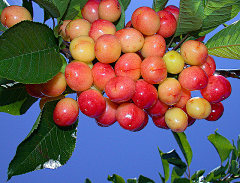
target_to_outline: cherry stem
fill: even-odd
[[[188,34],[173,48],[173,50],[177,50],[180,46],[189,36],[189,34]]]
[[[240,69],[217,69],[215,72],[215,74],[217,74],[221,75],[225,77],[228,77],[240,79]]]
[[[173,42],[175,37],[173,36],[171,40],[166,48],[165,52],[167,52],[167,51]]]

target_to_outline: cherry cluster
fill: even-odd
[[[172,4],[157,12],[149,7],[139,7],[133,13],[131,19],[123,29],[117,31],[115,25],[121,15],[121,6],[117,0],[89,0],[81,11],[83,18],[71,20],[64,20],[59,29],[59,34],[69,46],[71,57],[65,69],[65,73],[60,72],[45,84],[26,84],[26,88],[29,95],[40,98],[40,104],[41,110],[46,101],[60,99],[53,112],[53,118],[56,124],[62,126],[68,126],[74,123],[77,119],[80,111],[87,116],[95,119],[98,125],[106,127],[118,122],[121,127],[127,130],[134,131],[142,130],[147,124],[150,117],[157,127],[171,130],[175,132],[183,132],[187,127],[192,125],[197,119],[205,119],[211,121],[217,120],[222,116],[224,109],[221,101],[229,97],[231,93],[231,84],[226,78],[220,75],[215,75],[216,64],[213,58],[208,53],[207,47],[200,40],[187,40],[181,44],[180,50],[167,50],[166,39],[174,35],[177,27],[179,8]],[[66,98],[63,94],[67,86],[77,93],[77,100]],[[202,97],[191,97],[191,91],[200,90]],[[3,24],[7,25],[7,21],[1,15],[1,20]]]

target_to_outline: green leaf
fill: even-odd
[[[203,6],[202,1],[196,0],[181,0],[180,2],[180,6],[179,17],[178,22],[177,29],[174,36],[176,37],[181,35],[190,33],[197,30],[201,28],[203,19]]]
[[[48,13],[51,17],[56,18],[60,17],[60,12],[57,6],[54,2],[54,0],[32,0],[34,1]],[[59,0],[58,0],[59,2],[61,1]]]
[[[8,113],[14,115],[20,115],[25,113],[32,105],[34,103],[38,100],[37,99],[32,97],[27,93],[25,85],[9,80],[0,77],[0,112],[3,112]]]
[[[233,149],[233,147],[229,140],[221,135],[216,132],[218,131],[215,131],[215,134],[212,134],[208,136],[208,140],[213,144],[217,151],[220,157],[221,161],[221,163],[222,163],[228,158],[230,153]]]
[[[91,183],[90,179],[87,178],[85,181],[85,183]]]
[[[168,2],[168,0],[153,0],[153,4],[152,9],[153,9],[157,12],[165,8],[165,7]]]
[[[174,179],[173,183],[190,183],[191,181],[189,179],[185,178],[177,178],[175,179]]]
[[[186,168],[184,169],[180,168],[175,166],[174,168],[173,166],[171,177],[171,182],[179,182],[177,181],[175,180],[178,179],[183,175],[186,170]]]
[[[225,176],[226,175],[225,173],[226,167],[222,166],[219,166],[214,169],[206,176],[206,180],[209,181],[213,182],[219,179],[220,178]]]
[[[235,17],[239,13],[240,9],[240,0],[208,0],[204,8],[204,16],[201,30],[198,32],[201,32],[214,29],[223,23],[224,23],[230,20]],[[202,35],[200,36],[207,34],[205,33],[199,35]]]
[[[125,10],[122,8],[121,11],[121,15],[119,19],[115,22],[114,23],[116,27],[116,31],[117,31],[124,28],[125,24]],[[122,0],[118,0],[121,6],[121,7],[123,7]]]
[[[161,174],[160,172],[159,175],[161,179],[162,183],[165,183],[166,182],[165,179]]]
[[[71,0],[69,4],[69,6],[66,11],[64,17],[63,15],[62,20],[72,20],[80,13],[78,12],[82,12],[81,11],[82,6],[81,8],[80,5],[79,0]]]
[[[167,160],[163,158],[163,155],[166,153],[164,153],[158,148],[160,156],[161,156],[162,166],[163,164],[164,176],[164,181],[167,182],[169,178],[170,174],[169,171],[170,173],[169,164]],[[160,173],[161,178],[162,180],[162,177]]]
[[[212,55],[224,58],[236,59],[240,59],[240,21],[238,21],[234,23],[215,34],[214,36],[207,41],[206,45],[208,49],[209,54]]]
[[[240,153],[240,136],[239,134],[237,141],[237,149],[239,155]]]
[[[196,171],[191,177],[191,180],[198,181],[201,176],[205,173],[205,170],[200,170]]]
[[[128,178],[127,183],[137,183],[137,179],[135,178],[133,179],[129,179]]]
[[[191,147],[187,140],[186,134],[184,132],[180,133],[178,133],[172,132],[182,152],[185,158],[188,165],[189,167],[190,165],[192,160],[192,156],[193,156]]]
[[[235,175],[237,175],[239,170],[239,164],[237,160],[231,160],[230,165],[229,173]]]
[[[175,150],[173,150],[167,153],[163,153],[162,155],[162,158],[168,161],[168,163],[169,163],[178,167],[181,169],[186,169],[187,166],[186,165],[181,159],[180,157]]]
[[[28,21],[24,21],[15,25],[7,30],[0,38],[0,75],[4,78],[18,82],[27,84],[32,83],[44,83],[49,80],[59,72],[62,66],[62,60],[59,53],[58,45],[52,30],[44,24]]]
[[[120,176],[116,174],[113,174],[111,177],[109,174],[107,180],[112,182],[113,183],[125,183],[124,179]]]
[[[138,179],[138,183],[156,183],[154,181],[144,176],[140,175]]]
[[[52,102],[47,102],[44,107],[40,114],[31,131],[27,137],[21,142],[17,148],[16,154],[13,159],[9,165],[8,172],[8,181],[13,176],[19,175],[33,171],[47,168],[51,169],[55,169],[60,167],[68,161],[72,154],[74,150],[76,142],[76,133],[77,121],[75,124],[68,127],[60,127],[55,124],[53,120],[53,111],[58,101],[54,101]]]
[[[126,11],[131,1],[132,0],[121,0],[123,9]]]
[[[0,1],[0,15],[2,11],[5,7],[9,6],[9,4],[5,1]],[[0,31],[5,31],[6,29],[0,22]]]

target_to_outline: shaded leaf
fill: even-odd
[[[23,0],[22,3],[23,8],[24,7],[29,11],[33,18],[33,10],[32,1],[30,0]]]
[[[161,174],[160,172],[159,175],[161,179],[162,183],[165,183],[166,182],[165,179]]]
[[[203,6],[202,1],[196,0],[181,0],[180,2],[180,6],[179,17],[178,22],[177,29],[174,36],[176,37],[181,35],[190,33],[193,31],[195,31],[201,28],[203,19]]]
[[[165,7],[168,2],[168,0],[153,0],[153,4],[152,9],[153,9],[157,12],[165,8]]]
[[[138,183],[156,183],[154,181],[149,178],[148,178],[144,176],[140,175],[138,179]]]
[[[6,30],[0,38],[0,76],[17,82],[29,84],[30,83],[44,83],[49,80],[59,72],[62,66],[62,60],[60,57],[57,42],[54,35],[52,30],[47,26],[43,24],[29,21],[23,21]]]
[[[237,150],[240,155],[240,136],[239,134],[237,141]]]
[[[33,103],[35,103],[38,99],[32,97],[27,93],[25,85],[9,80],[0,77],[0,112],[3,112],[8,113],[14,115],[19,115],[23,114],[31,107]]]
[[[81,8],[80,5],[79,0],[71,0],[67,9],[64,16],[63,16],[62,20],[72,20],[80,13],[78,12],[82,12],[81,11],[82,6]]]
[[[186,168],[184,169],[180,168],[175,166],[174,168],[173,166],[171,177],[171,182],[178,182],[177,179],[178,179],[183,175],[186,170]]]
[[[211,182],[215,181],[220,178],[226,175],[225,174],[226,167],[222,166],[219,166],[217,167],[210,172],[209,173],[206,177],[206,180]]]
[[[8,172],[8,181],[13,176],[22,174],[37,170],[48,168],[53,169],[59,168],[67,162],[71,156],[74,150],[76,142],[76,131],[77,123],[68,127],[60,127],[55,124],[53,120],[53,111],[58,101],[54,101],[52,102],[47,102],[44,107],[34,125],[32,129],[26,138],[21,142],[17,148],[16,154],[13,159],[9,165]]]
[[[167,153],[163,153],[162,155],[162,158],[168,161],[168,163],[169,163],[178,167],[181,169],[185,169],[187,167],[185,163],[182,161],[180,157],[175,150],[173,150]]]
[[[221,135],[216,132],[218,131],[215,131],[215,134],[212,134],[208,136],[208,140],[213,144],[217,151],[220,157],[221,161],[221,163],[225,161],[229,156],[230,153],[233,149],[233,147],[229,140]]]
[[[229,173],[235,175],[237,175],[239,170],[239,164],[237,160],[231,160],[230,165]]]
[[[202,32],[206,31],[209,32],[217,27],[223,23],[224,23],[230,20],[235,17],[239,13],[240,9],[240,0],[227,0],[229,1],[223,0],[208,0],[205,5],[204,8],[204,16],[201,30],[198,32]],[[207,32],[199,34],[202,36],[206,34],[206,33]]]
[[[178,179],[174,179],[173,183],[190,183],[190,180],[186,178],[176,178]]]
[[[162,166],[163,164],[164,175],[164,182],[167,182],[169,178],[170,173],[169,164],[167,160],[162,157],[164,154],[159,148],[158,148],[160,156],[161,156]],[[163,176],[162,178],[161,173],[160,175],[162,180],[163,180]]]
[[[90,179],[86,179],[85,182],[86,183],[91,183]]]
[[[120,176],[116,174],[113,174],[111,177],[109,174],[107,180],[112,182],[113,183],[125,183],[124,179]]]
[[[47,12],[51,17],[56,18],[60,17],[60,12],[58,8],[54,2],[54,0],[32,0],[35,2]]]
[[[236,59],[240,59],[240,21],[238,21],[234,23],[215,34],[214,36],[207,41],[206,45],[208,49],[209,54],[224,58]]]
[[[192,155],[192,150],[190,144],[189,144],[185,133],[184,132],[180,133],[178,133],[172,132],[182,152],[185,158],[188,165],[189,166],[190,166],[192,159],[193,153]]]

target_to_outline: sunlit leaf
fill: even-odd
[[[177,29],[175,33],[175,37],[185,34],[191,33],[193,31],[200,29],[202,25],[203,17],[203,8],[202,1],[196,0],[181,0],[180,3],[180,9],[178,22]]]
[[[123,9],[126,11],[126,10],[128,7],[131,1],[132,0],[121,0]]]
[[[170,173],[169,164],[167,160],[162,157],[164,154],[159,148],[158,148],[160,156],[161,156],[161,159],[164,172],[164,176],[165,182],[167,182],[169,178]]]
[[[137,183],[137,179],[135,178],[133,179],[129,179],[128,178],[127,183]]]
[[[152,9],[153,9],[157,12],[161,10],[165,7],[168,2],[168,0],[153,0],[153,4]]]
[[[80,11],[81,13],[81,9],[80,5],[79,0],[71,0],[69,4],[69,7],[67,9],[63,18],[63,20],[73,20],[79,13]]]
[[[217,167],[211,171],[210,171],[206,177],[206,181],[213,182],[226,175],[225,174],[226,167],[222,166],[219,166]]]
[[[0,38],[0,76],[7,79],[22,83],[43,83],[49,80],[59,72],[62,66],[62,60],[59,54],[58,45],[52,30],[47,26],[43,24],[35,22],[28,21],[24,21],[15,25],[7,30]]]
[[[59,127],[54,123],[53,118],[53,111],[58,101],[54,101],[52,102],[47,102],[45,105],[33,127],[33,128],[27,137],[21,142],[17,148],[16,154],[13,159],[9,165],[8,172],[8,181],[13,176],[22,174],[37,170],[48,168],[53,169],[59,168],[67,162],[71,156],[74,150],[76,142],[76,131],[77,123],[68,127]]]
[[[111,175],[113,176],[108,175],[107,180],[113,183],[125,183],[125,180],[120,176],[116,174]]]
[[[119,19],[115,22],[114,23],[116,27],[116,29],[117,31],[124,28],[125,24],[125,10],[122,8],[121,11],[121,15]],[[119,2],[121,6],[121,7],[123,7],[122,0],[119,0]]]
[[[240,9],[240,0],[209,0],[206,3],[205,7],[204,5],[204,18],[202,23],[202,27],[200,31],[201,32],[208,30],[212,30],[214,29],[223,23],[224,23],[233,18],[239,13]],[[204,32],[203,36],[205,34]]]
[[[198,181],[199,180],[199,176],[200,178],[205,172],[205,170],[200,170],[196,171],[191,177],[191,181],[192,180]]]
[[[240,59],[240,21],[238,21],[234,23],[215,34],[212,38],[209,39],[206,44],[207,48],[208,48],[209,54],[224,58],[236,59]]]
[[[217,151],[220,157],[221,161],[221,163],[225,161],[229,156],[229,155],[233,149],[233,147],[229,140],[221,135],[216,132],[218,131],[215,131],[215,134],[212,134],[208,136],[208,140],[213,144]]]
[[[193,154],[192,151],[190,144],[189,144],[185,133],[184,132],[180,133],[177,133],[173,132],[173,134],[183,154],[187,162],[188,166],[190,166],[192,159]]]

